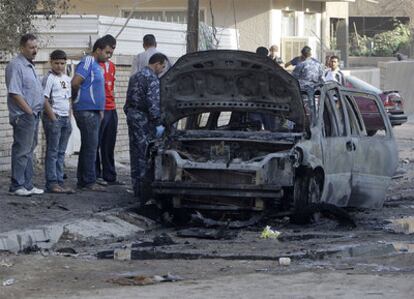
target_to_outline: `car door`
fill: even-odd
[[[322,131],[323,138],[321,139],[323,152],[322,152],[325,175],[325,179],[324,188],[322,196],[323,201],[334,204],[338,206],[347,206],[351,193],[351,186],[353,158],[353,153],[352,138],[348,135],[349,128],[346,111],[344,109],[344,105],[339,88],[336,84],[329,84],[324,86],[321,92],[321,98],[319,110],[322,116],[319,120]]]
[[[397,146],[393,134],[389,119],[381,102],[376,95],[371,94],[348,91],[344,93],[348,115],[351,122],[354,120],[352,136],[354,149],[354,160],[352,172],[352,191],[349,206],[369,208],[378,208],[382,206],[385,199],[386,191],[396,170],[398,163],[398,155]],[[367,101],[371,101],[369,105],[376,108],[375,113],[380,116],[381,122],[376,133],[372,136],[367,135],[364,119],[361,115],[358,106],[359,102],[355,99],[362,97]]]

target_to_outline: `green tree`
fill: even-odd
[[[14,53],[18,47],[18,42],[21,35],[30,32],[36,32],[36,31],[33,25],[33,20],[39,15],[43,15],[49,18],[55,17],[69,8],[69,0],[0,0],[0,51],[4,53]]]
[[[414,0],[391,0],[393,1],[385,0],[380,0],[379,3],[381,6],[382,15],[404,16],[408,16],[410,19],[409,27],[410,33],[410,57],[414,57]]]

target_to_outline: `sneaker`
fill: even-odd
[[[29,196],[33,194],[25,188],[23,187],[24,188],[20,188],[12,192],[10,192],[11,195],[22,196]]]
[[[123,186],[121,185],[126,185],[126,183],[122,181],[116,180],[114,181],[106,181],[108,185],[119,185]]]
[[[34,187],[30,190],[26,190],[29,192],[30,192],[31,195],[39,195],[44,194],[44,190],[39,188]]]
[[[96,181],[96,183],[102,186],[107,186],[108,184],[108,182],[101,178],[97,178]]]

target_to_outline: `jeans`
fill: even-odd
[[[115,168],[115,164],[114,153],[116,141],[118,121],[117,110],[105,110],[104,113],[104,117],[102,121],[100,126],[99,139],[99,144],[97,153],[96,166],[96,173],[97,177],[103,178],[105,181],[112,182],[116,181],[117,175]]]
[[[46,138],[46,147],[45,168],[46,190],[49,190],[51,186],[56,184],[63,185],[64,165],[65,152],[72,129],[70,119],[68,116],[60,116],[56,115],[57,120],[53,121],[44,114],[43,121],[43,126]]]
[[[34,173],[33,168],[33,153],[37,143],[39,118],[40,114],[22,114],[12,119],[10,122],[13,128],[13,141],[11,155],[11,183],[9,191],[13,192],[24,187],[28,190],[32,190],[33,186],[32,178]]]
[[[82,110],[80,111],[74,111],[75,120],[80,131],[81,139],[81,145],[79,155],[77,171],[78,186],[83,187],[90,186],[96,182],[96,156],[99,138],[100,116],[99,111],[89,110]]]

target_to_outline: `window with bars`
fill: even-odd
[[[150,11],[133,11],[132,18],[144,20],[154,21],[169,22],[183,24],[187,23],[187,10],[152,10]],[[205,22],[205,14],[204,10],[200,10],[199,19],[201,22]],[[122,17],[128,17],[131,11],[129,10],[122,10]]]

